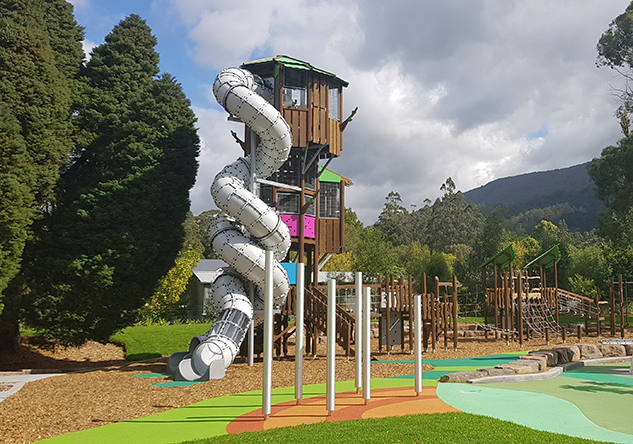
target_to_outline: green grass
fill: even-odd
[[[461,323],[478,323],[483,324],[484,322],[484,317],[458,317],[458,322]]]
[[[136,326],[128,327],[113,335],[110,340],[124,345],[126,350],[126,359],[133,361],[153,358],[163,356],[167,356],[178,351],[186,351],[190,340],[195,336],[201,335],[209,329],[211,324],[182,324],[178,325],[166,325]]]
[[[273,443],[299,443],[303,444],[318,443],[466,443],[554,443],[559,444],[592,443],[599,442],[569,436],[536,430],[509,422],[483,416],[464,413],[446,413],[442,414],[414,415],[408,416],[320,423],[262,431],[220,436],[203,440],[187,441],[189,443],[207,444],[254,443],[260,442]]]

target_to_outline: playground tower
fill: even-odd
[[[334,253],[340,253],[344,244],[344,190],[351,181],[327,169],[331,161],[340,156],[343,148],[342,133],[351,117],[343,121],[343,88],[349,84],[333,74],[317,68],[308,63],[284,55],[244,63],[241,67],[261,77],[273,94],[269,101],[281,114],[290,127],[292,135],[292,146],[287,160],[274,174],[266,178],[258,178],[259,197],[270,206],[275,208],[291,231],[291,252],[296,252],[288,258],[297,262],[307,262],[306,284],[316,283],[319,265]],[[252,146],[258,146],[257,136],[245,125],[244,150],[247,156]]]

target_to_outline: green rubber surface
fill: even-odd
[[[571,402],[557,397],[541,393],[516,389],[497,388],[499,384],[474,385],[470,384],[447,383],[438,385],[437,394],[444,402],[464,412],[484,415],[512,422],[536,429],[596,440],[623,443],[633,443],[633,435],[623,433],[602,427],[589,420],[578,407]],[[523,383],[509,383],[503,386],[516,386]]]
[[[55,444],[125,444],[166,444],[218,436],[226,434],[226,427],[233,419],[262,407],[262,391],[254,391],[214,398],[157,414],[129,421],[110,424],[95,428],[57,436],[39,442]],[[413,382],[388,378],[371,380],[371,389],[413,387]],[[294,400],[294,387],[272,389],[272,405]],[[304,386],[304,399],[326,395],[326,384]],[[336,393],[355,391],[355,381],[336,382]]]

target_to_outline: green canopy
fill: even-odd
[[[548,250],[526,265],[524,268],[528,268],[529,267],[537,264],[546,268],[550,268],[556,264],[561,258],[561,254],[558,244]]]
[[[282,65],[290,68],[307,70],[316,72],[330,77],[342,86],[347,87],[349,83],[338,77],[334,74],[317,68],[306,62],[283,55],[280,55],[275,57],[271,57],[244,63],[242,66],[267,64],[276,62]]]
[[[506,247],[498,252],[481,266],[482,268],[496,263],[496,265],[503,266],[517,259],[516,253],[512,244],[511,244]]]

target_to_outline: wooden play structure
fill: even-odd
[[[309,63],[285,56],[278,56],[245,63],[240,67],[260,76],[273,93],[271,102],[279,111],[291,128],[293,143],[288,159],[278,171],[268,178],[259,180],[259,197],[270,206],[275,207],[290,230],[292,241],[289,259],[295,262],[306,262],[306,284],[315,283],[319,265],[329,254],[342,252],[344,241],[345,186],[351,184],[350,180],[327,169],[331,161],[339,157],[343,149],[343,131],[352,118],[343,119],[343,88],[349,84],[335,75],[313,66]],[[259,142],[246,126],[243,145],[246,154]],[[323,166],[318,165],[320,161],[326,161]]]
[[[379,333],[378,351],[390,353],[396,345],[403,352],[414,353],[414,339],[412,325],[414,295],[411,275],[406,279],[402,277],[387,276],[379,278],[377,283],[362,285],[370,288],[372,293],[372,312],[371,317],[377,321]],[[430,349],[435,352],[437,344],[442,344],[447,350],[451,341],[455,351],[458,345],[458,314],[457,291],[459,287],[455,276],[452,282],[441,282],[436,276],[434,291],[428,292],[425,284],[421,296],[423,348],[425,352]],[[319,337],[326,334],[327,303],[326,286],[309,285],[305,291],[306,354],[316,356]],[[288,352],[288,338],[297,330],[291,320],[296,314],[296,288],[293,288],[285,304],[275,318],[274,348],[277,357],[286,356]],[[336,343],[344,349],[347,356],[354,356],[355,336],[355,314],[349,312],[342,306],[337,303],[336,314]],[[356,285],[337,285],[337,290],[354,290]],[[256,347],[255,352],[260,354],[261,348]],[[425,274],[422,282],[426,282]]]
[[[484,327],[487,335],[491,333],[497,338],[503,337],[507,342],[517,339],[522,346],[525,337],[542,336],[549,342],[549,334],[566,337],[568,329],[561,320],[562,315],[582,317],[584,321],[584,326],[577,325],[575,333],[580,338],[582,334],[588,335],[594,333],[599,337],[606,332],[605,321],[609,319],[609,328],[611,336],[615,336],[619,318],[620,333],[624,338],[624,329],[628,324],[628,307],[627,288],[621,277],[617,283],[611,278],[610,300],[601,300],[598,292],[595,299],[573,293],[559,288],[557,264],[562,255],[556,245],[529,263],[521,270],[513,270],[513,262],[517,257],[511,244],[483,264],[486,293],[484,308]],[[492,267],[491,281],[490,283],[486,271]],[[529,275],[530,269],[536,269],[539,274]],[[548,286],[548,276],[553,285]]]

